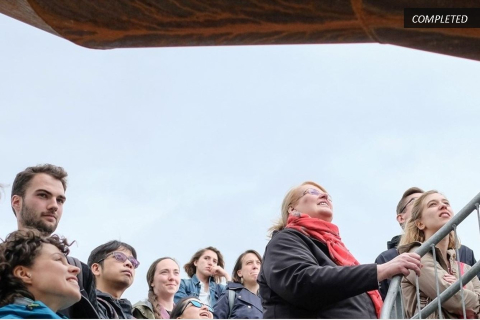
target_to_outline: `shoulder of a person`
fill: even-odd
[[[376,263],[380,262],[385,263],[383,262],[387,262],[394,258],[394,257],[398,255],[398,251],[397,248],[390,248],[392,249],[388,249],[379,254],[375,261],[376,261]]]
[[[416,248],[421,246],[423,244],[421,243],[416,241],[398,247],[398,253],[400,254],[409,252],[413,252]]]
[[[242,284],[231,281],[232,282],[228,282],[226,286],[226,290],[240,290],[244,288],[244,286]]]
[[[467,254],[473,254],[473,250],[469,248],[469,247],[465,245],[461,245],[459,249],[459,251],[464,251],[466,255]]]

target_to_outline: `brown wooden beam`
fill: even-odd
[[[142,47],[237,45],[354,43],[376,42],[391,44],[467,58],[480,60],[480,29],[403,29],[403,9],[407,7],[475,7],[477,2],[469,0],[444,1],[440,0],[382,0],[207,0],[19,0],[1,0],[0,12],[19,20],[88,48],[102,49]]]

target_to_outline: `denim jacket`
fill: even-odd
[[[198,298],[200,293],[201,287],[200,281],[194,273],[192,279],[182,279],[178,290],[174,297],[175,305],[180,300],[185,297],[189,297],[190,296]],[[225,285],[219,284],[216,283],[213,277],[210,277],[209,280],[210,302],[210,306],[213,308],[220,296],[225,290]]]

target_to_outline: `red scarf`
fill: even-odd
[[[286,228],[291,228],[297,230],[314,239],[326,244],[330,255],[333,262],[340,266],[352,266],[360,264],[349,251],[345,246],[341,240],[337,226],[333,224],[316,218],[312,218],[304,213],[297,216],[293,215],[289,216]],[[377,318],[379,318],[383,302],[378,291],[378,290],[367,291],[375,308]]]

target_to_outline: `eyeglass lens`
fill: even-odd
[[[189,302],[194,306],[198,308],[201,308],[202,306],[206,306],[209,311],[213,313],[213,308],[208,305],[201,303],[195,300],[190,300]]]
[[[115,259],[120,262],[124,262],[128,259],[132,264],[135,269],[138,268],[139,264],[138,260],[137,260],[133,257],[127,257],[124,253],[120,252],[115,252],[112,254]]]

